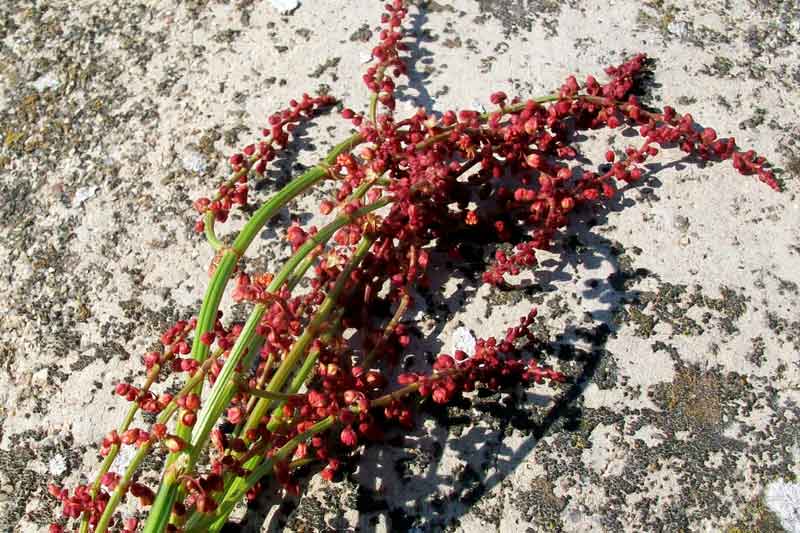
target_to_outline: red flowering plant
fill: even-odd
[[[145,354],[146,381],[139,386],[120,383],[115,391],[132,404],[121,425],[107,434],[99,447],[103,461],[93,482],[70,489],[50,485],[50,493],[62,503],[64,519],[50,529],[59,532],[69,520],[81,531],[106,532],[111,525],[124,531],[220,531],[238,501],[254,498],[269,475],[291,493],[300,491],[293,473],[301,466],[318,462],[322,478],[333,479],[343,458],[364,442],[379,440],[389,429],[413,427],[412,405],[421,398],[441,405],[475,389],[564,382],[565,375],[541,362],[542,353],[532,353],[534,309],[501,336],[478,340],[474,353],[438,354],[429,374],[399,372],[395,365],[410,341],[403,319],[413,304],[414,287],[426,286],[434,248],[458,259],[471,234],[496,243],[513,243],[510,253],[498,248],[481,281],[507,289],[508,277],[537,264],[536,250],[548,249],[574,214],[614,198],[618,186],[642,180],[644,162],[663,148],[675,147],[701,160],[731,160],[740,174],[756,176],[774,190],[780,187],[762,156],[738,148],[732,138],[718,138],[714,129],[697,127],[690,115],[644,107],[634,94],[648,67],[644,54],[605,70],[604,83],[589,75],[582,84],[571,75],[557,91],[539,98],[511,99],[501,92],[491,94],[492,110],[483,113],[469,109],[433,114],[420,109],[406,119],[395,116],[396,80],[406,74],[402,25],[408,11],[402,0],[385,5],[379,44],[372,50],[373,62],[362,78],[372,98],[365,114],[344,107],[341,114],[356,130],[318,163],[258,207],[232,240],[218,238],[216,228],[235,206],[250,206],[249,179],[263,175],[299,123],[335,101],[331,96],[304,96],[270,118],[262,139],[230,157],[232,173],[212,197],[200,198],[194,205],[199,215],[196,228],[216,251],[205,296],[196,317],[177,323],[161,336],[162,349]],[[334,194],[318,206],[328,224],[306,228],[294,222],[286,231],[293,253],[277,273],[250,271],[244,257],[255,236],[284,205],[325,180],[335,184]],[[620,159],[609,149],[599,171],[575,164],[574,133],[583,130],[615,129],[634,128],[642,139],[638,147],[628,147]],[[218,308],[231,280],[233,299],[253,306],[245,323],[225,323]],[[136,477],[146,456],[165,452],[166,456],[158,487],[149,487]],[[132,495],[148,513],[145,522],[119,516],[119,503]],[[136,449],[125,471],[110,470],[123,446]],[[140,411],[157,417],[152,426],[136,421]],[[159,392],[172,379],[180,382],[178,393]]]

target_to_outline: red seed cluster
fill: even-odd
[[[646,176],[645,161],[672,146],[702,161],[731,160],[735,169],[778,189],[778,183],[763,157],[739,149],[732,138],[720,139],[715,131],[668,107],[659,112],[643,106],[634,94],[650,65],[643,54],[605,70],[606,81],[589,75],[582,84],[572,75],[548,97],[523,100],[498,91],[489,95],[492,111],[448,110],[440,114],[419,110],[403,120],[395,116],[396,79],[405,72],[402,22],[408,13],[403,1],[396,0],[385,6],[379,42],[364,80],[373,98],[369,113],[358,113],[345,107],[341,116],[357,128],[352,145],[331,156],[315,170],[333,185],[317,209],[336,226],[306,227],[294,219],[284,232],[297,265],[285,276],[259,271],[244,261],[239,249],[231,296],[236,303],[258,308],[250,363],[237,366],[220,419],[228,423],[209,430],[209,466],[181,472],[180,497],[172,508],[171,532],[189,516],[216,516],[230,480],[250,476],[253,464],[271,460],[271,473],[289,494],[298,494],[297,467],[318,463],[321,477],[334,481],[344,459],[365,443],[414,427],[414,405],[422,401],[445,405],[479,388],[498,389],[547,383],[558,387],[568,376],[546,364],[533,331],[535,309],[502,336],[479,339],[474,353],[438,354],[430,367],[400,372],[396,365],[413,341],[414,326],[405,322],[414,306],[415,289],[429,287],[433,273],[446,274],[480,248],[489,262],[477,282],[510,289],[510,278],[537,265],[537,251],[550,249],[576,212],[598,206]],[[197,330],[198,319],[175,323],[160,338],[163,349],[148,352],[142,357],[147,378],[142,387],[119,383],[114,392],[132,402],[132,410],[160,416],[150,428],[123,426],[106,434],[99,454],[113,458],[121,446],[158,447],[174,454],[187,451],[186,431],[198,430],[199,414],[208,403],[202,383],[215,384],[245,329],[244,322],[224,321],[220,311],[205,313],[206,329]],[[225,221],[232,206],[248,203],[248,176],[263,173],[277,150],[287,145],[293,125],[333,99],[306,96],[270,118],[263,140],[230,157],[233,174],[212,198],[202,198],[194,204],[206,221]],[[81,485],[72,493],[52,485],[49,492],[62,503],[62,515],[97,524],[113,492],[124,490],[147,508],[156,492],[127,473],[105,470],[93,486]],[[608,150],[597,165],[584,163],[575,140],[576,132],[623,127],[637,131],[641,144]],[[220,248],[208,272],[217,281],[217,266],[230,249]],[[177,378],[178,390],[154,392],[170,376]],[[263,486],[260,482],[247,486],[246,497],[252,501]],[[122,522],[125,531],[134,531],[139,523],[132,519]]]
[[[380,43],[371,51],[376,64],[370,66],[364,75],[363,80],[369,91],[375,94],[379,102],[390,110],[395,110],[395,84],[394,79],[406,73],[406,65],[399,53],[407,49],[402,40],[403,34],[400,28],[407,11],[402,0],[396,0],[391,4],[386,5],[386,11],[382,16],[381,21],[384,26],[379,35]]]
[[[230,156],[229,163],[232,170],[232,176],[219,187],[216,196],[212,198],[202,197],[196,200],[193,205],[195,209],[202,216],[195,222],[195,229],[199,234],[204,231],[206,222],[202,218],[209,211],[217,222],[225,222],[231,209],[236,206],[246,206],[248,202],[249,186],[249,175],[263,176],[269,163],[274,159],[277,153],[288,145],[291,133],[301,121],[309,119],[321,108],[335,104],[335,99],[328,95],[310,96],[304,93],[299,101],[291,100],[288,108],[272,115],[268,119],[269,125],[262,130],[263,139],[257,143],[248,145],[239,152]]]

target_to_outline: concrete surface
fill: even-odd
[[[527,276],[537,287],[528,294],[499,293],[462,280],[445,285],[418,314],[423,335],[412,352],[448,345],[457,326],[499,333],[535,302],[541,308],[539,330],[563,368],[578,379],[577,385],[474,398],[447,411],[426,410],[418,431],[369,450],[344,480],[331,486],[314,476],[300,502],[269,510],[266,502],[245,514],[248,530],[327,531],[708,531],[743,532],[800,531],[798,516],[800,344],[800,212],[797,195],[800,172],[800,5],[792,0],[615,0],[445,0],[419,3],[411,16],[412,72],[399,105],[407,110],[419,105],[441,110],[486,104],[492,90],[525,96],[546,93],[572,72],[582,77],[642,50],[658,60],[647,103],[669,104],[768,156],[787,188],[780,195],[722,163],[698,167],[667,151],[647,179],[593,218]],[[212,189],[226,169],[225,156],[257,137],[268,115],[297,94],[324,86],[357,110],[368,105],[360,78],[382,2],[306,0],[289,15],[280,15],[267,0],[31,1],[5,0],[0,9],[0,531],[38,531],[59,512],[45,490],[48,481],[73,484],[97,467],[96,444],[120,419],[125,404],[111,395],[115,382],[142,374],[139,358],[171,321],[193,315],[204,289],[210,249],[192,233],[191,200]],[[259,194],[263,197],[345,135],[348,127],[334,116],[322,116],[303,135],[296,158],[282,162]],[[282,233],[289,211],[266,230],[250,261],[268,265],[287,253]],[[603,154],[603,137],[585,142],[588,155]]]

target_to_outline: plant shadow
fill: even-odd
[[[634,205],[623,194],[630,186],[603,207],[580,215],[568,230],[575,238],[559,243],[557,258],[540,264],[535,273],[536,283],[519,290],[528,297],[556,291],[556,284],[575,280],[572,273],[580,265],[590,273],[605,263],[612,265],[612,273],[604,277],[586,279],[581,290],[582,297],[597,304],[589,323],[567,325],[561,330],[526,347],[526,351],[563,369],[568,367],[569,382],[554,389],[525,390],[518,388],[497,392],[479,391],[446,407],[424,403],[422,419],[434,420],[433,429],[416,429],[408,433],[391,434],[385,443],[367,447],[360,458],[350,459],[345,468],[349,477],[359,485],[355,506],[359,514],[357,531],[376,531],[379,523],[388,524],[391,531],[405,531],[424,523],[426,527],[444,527],[468,512],[471,505],[495,488],[529,458],[540,439],[554,431],[572,431],[580,426],[582,413],[577,403],[585,387],[594,380],[606,356],[605,343],[617,330],[615,317],[621,304],[638,300],[639,292],[628,287],[629,281],[647,272],[628,272],[619,265],[619,246],[591,229],[608,223],[608,215]],[[430,290],[426,294],[426,310],[452,313],[476,295],[481,282],[479,274],[489,256],[485,254],[471,264],[434,266]],[[250,505],[240,524],[228,524],[226,531],[280,531],[310,500],[278,497],[275,485]],[[411,344],[410,351],[430,355],[412,362],[415,371],[423,371],[442,348],[441,334],[447,320],[436,320],[433,329]],[[346,510],[324,509],[328,513],[335,512],[320,530],[343,530],[347,521],[343,514]],[[447,297],[441,296],[446,276],[437,272],[455,272],[459,288]],[[637,190],[656,188],[661,185],[651,169]],[[521,444],[513,448],[504,442],[504,436],[515,431],[526,437]],[[443,464],[455,460],[463,465],[457,475],[442,471]],[[448,486],[449,495],[445,501],[439,493],[442,486]],[[306,483],[316,471],[308,471],[303,477]],[[547,311],[542,311],[539,320],[547,321]]]
[[[569,324],[526,348],[533,355],[568,372],[570,381],[556,388],[538,387],[527,390],[518,387],[500,392],[480,391],[445,408],[429,402],[424,405],[425,417],[434,420],[433,430],[418,430],[392,443],[366,451],[355,476],[363,491],[370,490],[369,499],[383,501],[386,509],[366,511],[359,523],[358,531],[376,531],[376,523],[390,523],[390,531],[406,531],[416,527],[420,531],[437,530],[455,524],[479,500],[498,486],[527,461],[542,438],[555,431],[574,431],[581,426],[582,414],[578,402],[586,386],[594,381],[607,356],[606,341],[619,329],[615,319],[622,304],[638,300],[640,292],[628,287],[628,280],[648,273],[627,271],[618,262],[618,244],[592,232],[592,227],[606,225],[608,213],[620,211],[633,203],[625,200],[616,200],[572,224],[570,232],[581,245],[560,244],[558,258],[538,266],[534,277],[536,283],[521,289],[529,298],[556,291],[556,285],[574,280],[573,272],[578,265],[590,274],[604,263],[612,264],[612,274],[599,278],[586,279],[580,291],[585,303],[592,301],[596,309],[587,323]],[[474,277],[467,275],[462,278],[461,287],[441,303],[445,306],[462,301],[478,289]],[[428,338],[439,339],[445,321],[437,321],[437,326]],[[515,438],[511,447],[505,438],[515,433],[523,438]],[[547,311],[542,309],[537,320],[548,321]],[[441,341],[435,340],[433,345],[441,349]],[[446,487],[446,498],[442,494],[442,487]]]
[[[526,351],[568,371],[570,381],[552,389],[525,390],[519,387],[498,392],[478,391],[445,407],[425,401],[420,422],[430,420],[435,423],[409,432],[391,434],[385,443],[367,446],[360,458],[351,458],[343,468],[348,481],[357,483],[355,509],[358,514],[357,525],[344,514],[352,509],[318,509],[327,518],[314,524],[311,530],[404,531],[439,530],[456,523],[483,497],[493,491],[530,458],[541,439],[556,431],[578,431],[583,418],[579,400],[588,385],[601,379],[607,357],[606,342],[619,331],[618,314],[625,304],[637,302],[642,294],[633,287],[638,279],[652,275],[644,269],[631,269],[620,262],[621,246],[592,229],[608,225],[609,216],[636,204],[625,192],[637,191],[641,203],[658,202],[657,190],[663,185],[657,175],[666,170],[706,164],[696,157],[686,156],[667,163],[644,164],[644,175],[638,184],[624,186],[616,197],[589,211],[578,213],[566,232],[571,237],[557,241],[555,258],[540,262],[533,274],[533,281],[509,292],[517,292],[530,299],[557,291],[560,284],[575,282],[575,271],[590,273],[610,264],[611,274],[583,279],[579,292],[584,302],[592,303],[592,310],[581,324],[567,323],[561,330],[540,338]],[[450,318],[470,300],[479,297],[480,275],[488,264],[487,242],[472,241],[469,255],[461,262],[450,261],[443,252],[431,253],[430,288],[418,292],[418,310],[436,318],[431,329],[412,341],[409,351],[427,357],[414,357],[403,365],[422,372],[429,368],[433,356],[444,348],[441,338]],[[312,500],[278,497],[274,483],[249,506],[239,524],[229,523],[223,531],[278,531]],[[401,101],[411,102],[431,113],[434,101],[425,86],[430,75],[417,67],[430,64],[432,54],[423,44],[434,39],[423,29],[428,15],[420,8],[412,17],[413,42],[409,42],[409,82],[398,87]],[[453,278],[457,289],[447,296],[443,296],[444,285]],[[512,439],[516,444],[510,446],[506,437],[515,433],[524,437]],[[303,476],[305,484],[317,471],[309,469]],[[544,309],[537,320],[544,324],[549,315]],[[622,137],[629,137],[631,132],[623,130]]]

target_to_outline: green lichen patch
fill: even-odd
[[[656,291],[643,291],[636,300],[627,303],[620,312],[620,322],[633,325],[635,335],[644,338],[648,338],[655,334],[657,324],[662,323],[670,327],[672,336],[698,336],[704,334],[709,325],[714,325],[728,337],[739,332],[737,324],[746,313],[748,297],[737,291],[725,286],[720,287],[720,297],[716,298],[706,295],[700,286],[696,285],[691,287],[682,284],[660,283]]]
[[[730,420],[737,416],[740,408],[738,404],[746,391],[751,388],[747,378],[743,375],[732,372],[723,372],[720,368],[703,369],[695,365],[685,365],[678,361],[674,379],[671,383],[658,384],[651,389],[650,395],[673,420],[676,425],[694,431],[721,430],[726,419]]]
[[[725,529],[725,533],[785,533],[786,530],[783,528],[777,516],[769,509],[764,501],[763,495],[760,495],[747,503],[741,508],[739,519],[732,525]]]
[[[544,531],[559,531],[563,526],[560,515],[567,502],[565,498],[556,496],[552,484],[548,479],[539,477],[532,479],[527,489],[514,492],[511,496],[511,502],[527,521],[540,525]]]
[[[720,315],[717,321],[719,326],[723,332],[729,335],[735,334],[739,331],[736,324],[744,315],[747,310],[747,302],[748,298],[741,293],[727,287],[723,286],[719,288],[721,295],[718,299],[707,296],[702,296],[702,303],[708,308],[715,311]]]
[[[713,77],[722,78],[731,77],[735,66],[734,62],[729,58],[719,55],[714,57],[713,61],[709,64],[704,65],[700,70],[701,73]]]
[[[786,162],[785,167],[787,174],[795,179],[800,179],[800,154],[791,153]],[[799,81],[800,83],[800,76]]]
[[[651,0],[642,2],[642,6],[638,12],[636,21],[640,27],[653,28],[665,35],[670,35],[670,25],[674,23],[679,15],[680,9],[676,6],[661,0]]]
[[[365,43],[369,42],[372,37],[373,33],[370,28],[370,24],[363,24],[355,31],[349,37],[350,41]]]
[[[720,376],[713,373],[702,372],[695,368],[684,367],[678,370],[672,384],[658,387],[659,391],[655,395],[660,401],[664,408],[678,417],[685,417],[691,425],[703,427],[714,427],[720,425],[722,418],[721,389]]]
[[[347,510],[359,508],[359,501],[363,501],[367,494],[345,474],[342,479],[332,483],[325,482],[324,490],[315,491],[313,495],[303,494],[292,511],[286,519],[286,525],[290,530],[298,532],[307,531],[339,531],[347,529],[349,523],[344,514]],[[260,509],[266,509],[270,507],[262,505],[251,507],[248,525],[254,529],[258,528],[258,517]],[[384,502],[383,509],[387,508]]]
[[[335,71],[341,59],[340,57],[333,57],[328,59],[323,63],[320,64],[308,75],[312,78],[318,79],[325,73],[330,71],[333,82],[337,79]]]
[[[558,16],[561,12],[562,6],[567,5],[574,7],[580,3],[575,0],[530,0],[524,3],[511,0],[476,0],[483,17],[492,17],[499,20],[507,34],[514,34],[523,31],[531,31],[537,22],[550,37],[558,34]]]
[[[766,310],[765,315],[767,326],[782,343],[790,346],[796,351],[800,350],[800,320],[793,317],[786,317],[782,316],[776,312]]]

